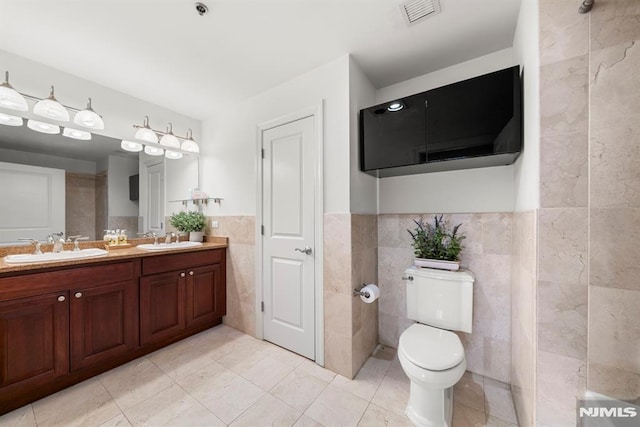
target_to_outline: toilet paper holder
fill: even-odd
[[[369,298],[370,294],[366,291],[362,291],[362,290],[366,285],[367,284],[362,284],[360,289],[354,289],[353,291],[353,295],[354,297],[359,296],[364,296],[365,298]]]

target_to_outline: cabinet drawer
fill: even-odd
[[[135,269],[133,261],[82,267],[73,267],[68,269],[0,278],[0,300],[4,300],[31,296],[58,290],[66,290],[72,288],[86,288],[133,280],[136,276]]]
[[[156,256],[146,257],[142,259],[142,274],[147,275],[191,268],[197,266],[214,264],[223,262],[225,249],[214,249],[210,250],[182,253],[176,253]]]

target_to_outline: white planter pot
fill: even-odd
[[[454,271],[459,270],[460,266],[459,261],[455,261],[437,260],[430,259],[414,258],[414,266],[422,267],[447,270]]]
[[[204,232],[200,231],[201,232],[190,232],[189,235],[189,241],[196,242],[203,242]]]

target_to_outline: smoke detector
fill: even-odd
[[[203,16],[207,14],[209,10],[207,6],[204,4],[200,2],[196,2],[195,4],[195,8],[197,12],[200,16]]]
[[[415,24],[423,19],[440,13],[441,9],[439,0],[411,0],[399,6],[401,7],[403,16],[407,25]]]

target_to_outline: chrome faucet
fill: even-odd
[[[149,232],[141,233],[137,233],[137,234],[147,238],[153,237],[154,239],[154,245],[158,245],[158,237],[156,233],[151,231],[147,231]]]
[[[176,242],[177,241],[177,237],[175,233],[173,232],[168,232],[170,233],[166,233],[165,239],[165,243],[167,244],[172,243],[172,238],[176,238]]]
[[[63,245],[64,241],[63,237],[64,233],[62,232],[58,232],[60,233],[53,233],[47,237],[47,241],[54,244],[53,245],[52,252],[54,253],[58,253],[62,251],[63,249]]]
[[[37,255],[42,254],[41,247],[41,242],[36,239],[28,238],[20,238],[17,240],[22,241],[27,241],[31,242],[34,246],[34,250],[33,255]]]
[[[87,236],[75,235],[74,236],[70,236],[68,237],[68,241],[73,241],[74,245],[73,251],[80,251],[79,245],[79,241],[82,240],[89,240],[89,237]]]

